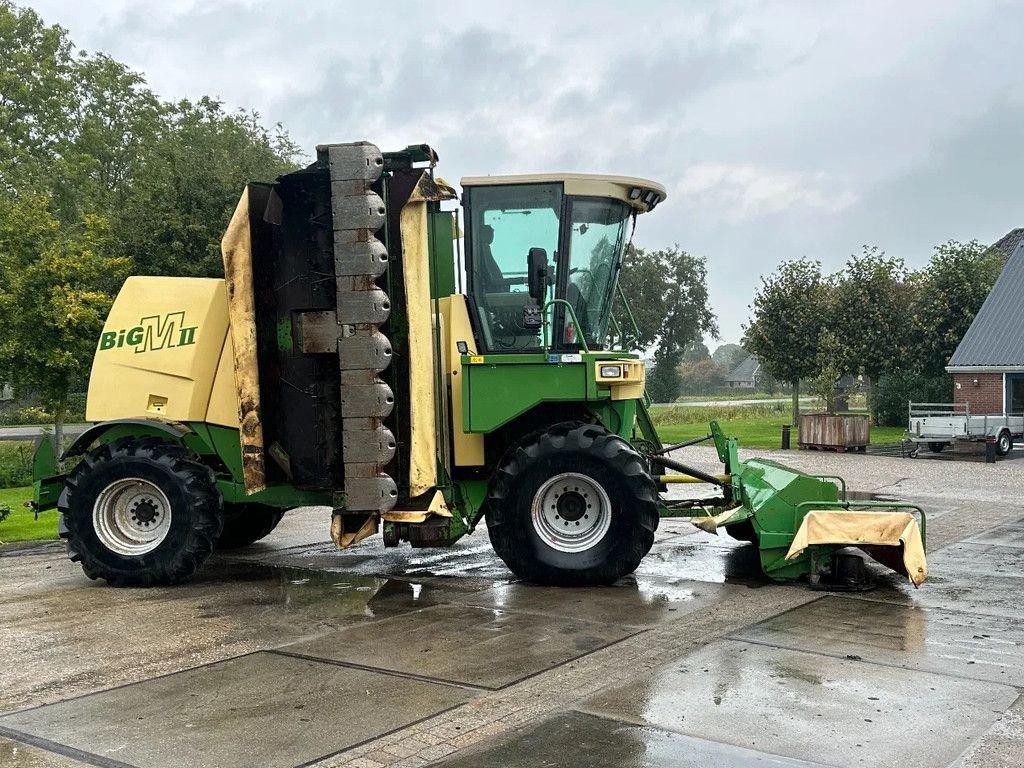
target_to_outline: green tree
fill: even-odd
[[[74,59],[72,46],[64,30],[56,26],[46,26],[33,10],[16,8],[9,0],[0,0],[0,191],[48,188],[48,180],[53,164],[63,153],[69,140],[75,99]]]
[[[635,346],[641,349],[654,348],[654,365],[648,376],[648,392],[658,402],[674,402],[680,391],[679,366],[686,348],[706,335],[717,336],[717,320],[708,303],[706,259],[674,247],[649,251],[629,247],[624,258],[620,284],[632,308],[640,333]]]
[[[682,359],[683,363],[693,363],[712,359],[708,347],[700,340],[689,343],[685,348],[683,352]]]
[[[975,241],[965,243],[950,241],[936,247],[927,267],[913,276],[914,295],[911,316],[914,344],[913,369],[928,377],[943,377],[947,363],[975,317],[1004,265],[1004,255]]]
[[[797,423],[801,380],[816,375],[819,339],[826,320],[823,310],[828,300],[829,286],[822,276],[819,262],[801,259],[784,262],[772,274],[762,278],[762,285],[756,294],[752,306],[753,316],[745,331],[744,347],[757,355],[764,371],[774,378],[792,384],[793,412],[793,424]]]
[[[903,260],[889,256],[875,246],[864,246],[861,255],[851,255],[842,271],[835,277],[829,312],[829,331],[833,336],[830,353],[836,357],[833,365],[841,374],[864,375],[870,389],[871,383],[893,367],[905,365],[910,351],[910,327],[911,293]]]
[[[712,359],[726,375],[730,372],[750,354],[738,344],[729,343],[718,346],[712,354]]]
[[[221,103],[206,97],[195,103],[184,101],[166,109],[167,125],[143,152],[136,178],[114,216],[116,247],[120,254],[133,257],[136,273],[213,277],[222,274],[219,242],[245,184],[251,181],[274,181],[278,176],[296,169],[297,148],[280,126],[269,129],[262,126],[256,113],[227,112]]]
[[[684,393],[701,394],[707,394],[725,385],[725,375],[719,366],[709,357],[701,360],[691,361],[683,361],[679,368],[681,383],[681,389]]]
[[[128,260],[111,256],[109,222],[101,217],[87,214],[80,228],[62,227],[51,212],[48,198],[28,195],[0,207],[0,315],[6,319],[0,337],[0,377],[14,385],[16,390],[36,392],[55,420],[55,451],[62,450],[63,424],[70,392],[85,379],[96,343],[117,285],[126,277],[130,266]]]

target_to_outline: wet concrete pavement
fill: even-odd
[[[0,765],[33,768],[57,766],[421,766],[656,766],[1016,766],[1024,763],[1024,616],[1024,509],[1008,494],[997,506],[966,497],[930,498],[930,529],[940,548],[929,553],[931,579],[919,591],[888,575],[872,593],[836,595],[768,583],[760,576],[755,551],[737,541],[703,534],[684,521],[663,521],[654,549],[634,576],[605,589],[559,590],[517,583],[491,553],[484,530],[448,550],[381,550],[376,539],[340,554],[324,543],[326,516],[318,509],[293,512],[267,541],[213,559],[194,581],[173,589],[117,590],[90,581],[52,545],[0,550]],[[855,487],[874,491],[879,469],[869,468]]]

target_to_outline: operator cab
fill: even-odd
[[[637,214],[651,210],[667,197],[663,186],[647,179],[584,174],[545,174],[463,178],[467,260],[466,266],[467,292],[480,353],[533,353],[547,348],[565,352],[605,348],[609,321],[621,260],[631,235],[631,223]]]

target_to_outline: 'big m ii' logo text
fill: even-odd
[[[102,333],[99,344],[99,350],[105,350],[124,347],[133,347],[135,352],[139,353],[195,344],[197,326],[185,327],[185,312],[178,312],[141,318],[139,324],[135,327]]]

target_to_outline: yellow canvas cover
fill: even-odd
[[[906,512],[872,512],[849,510],[812,510],[807,513],[796,533],[786,556],[786,560],[796,558],[809,546],[823,544],[844,545],[862,548],[885,565],[907,576],[916,587],[927,579],[927,565],[919,526],[915,516]],[[900,558],[887,557],[884,549],[874,550],[880,548],[899,548]]]

